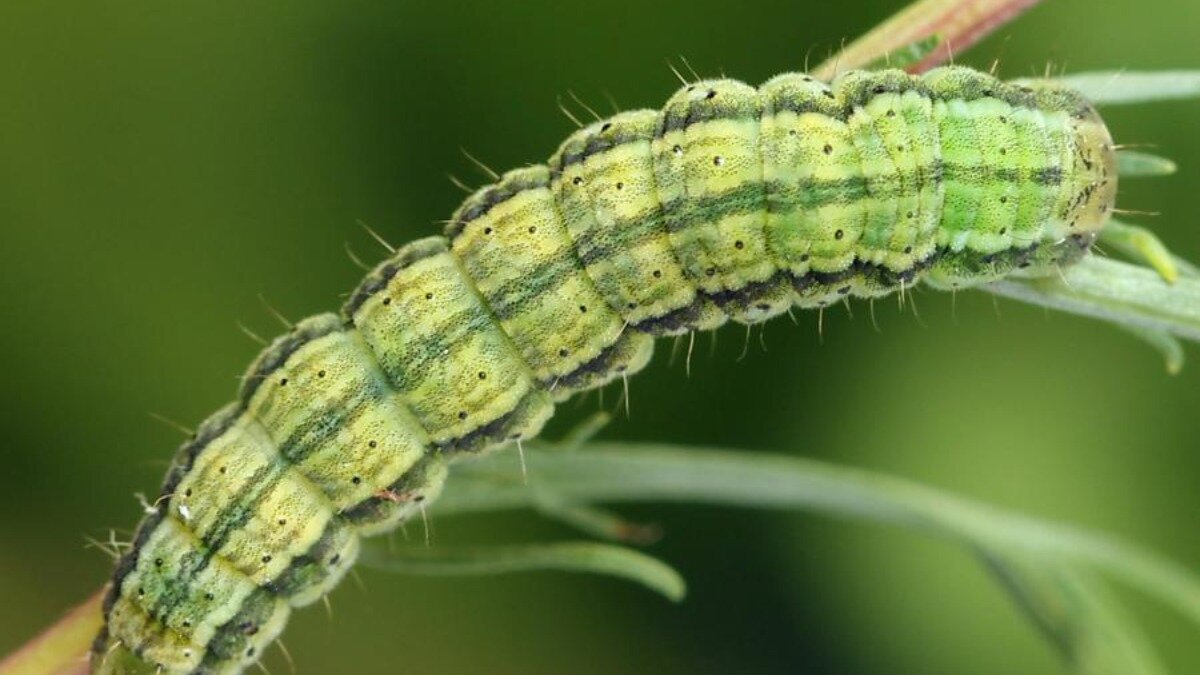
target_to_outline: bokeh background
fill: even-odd
[[[151,410],[192,425],[234,395],[236,377],[258,349],[234,325],[277,333],[257,295],[293,318],[336,307],[361,274],[342,252],[345,241],[374,261],[382,252],[354,223],[363,219],[395,243],[434,232],[462,198],[445,173],[481,184],[460,146],[500,169],[543,160],[572,128],[554,99],[571,89],[598,108],[659,106],[677,85],[665,62],[683,55],[703,74],[725,73],[753,82],[813,62],[899,8],[898,0],[848,2],[665,0],[474,2],[365,1],[48,3],[9,0],[0,5],[0,337],[4,384],[0,389],[0,654],[17,645],[105,581],[111,562],[83,540],[132,527],[140,515],[133,493],[154,491],[179,434],[147,417]],[[1033,514],[1108,530],[1160,549],[1194,567],[1200,560],[1199,365],[1170,378],[1157,355],[1117,329],[971,294],[957,297],[919,293],[920,318],[883,302],[876,333],[864,313],[829,312],[819,341],[815,314],[767,326],[764,353],[755,340],[743,361],[741,329],[724,329],[714,350],[701,339],[690,376],[662,357],[632,383],[633,416],[610,425],[606,437],[771,450],[883,471]],[[332,621],[319,608],[298,613],[285,637],[302,673],[382,672],[609,673],[1056,673],[1059,661],[986,574],[957,547],[892,530],[810,516],[650,504],[626,512],[662,524],[667,536],[651,550],[685,572],[692,594],[679,606],[615,580],[551,574],[428,580],[370,572],[335,591]],[[1200,67],[1200,3],[1180,0],[1056,0],[1038,8],[959,60],[985,68],[997,57],[1009,77],[1056,69]],[[1107,116],[1120,142],[1154,144],[1183,167],[1175,178],[1124,184],[1121,206],[1163,212],[1151,225],[1181,254],[1200,259],[1195,206],[1200,182],[1200,102],[1113,109]],[[575,536],[528,514],[436,521],[437,542],[527,541]],[[1125,595],[1178,672],[1200,672],[1195,629],[1150,603]],[[596,397],[563,408],[556,430],[596,408]],[[276,674],[288,668],[274,650],[267,663]]]

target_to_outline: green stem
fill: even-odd
[[[906,481],[811,460],[741,451],[673,447],[657,445],[596,443],[579,453],[565,453],[535,448],[527,451],[530,482],[542,489],[552,489],[563,498],[581,503],[646,502],[684,502],[771,509],[807,509],[855,519],[896,525],[991,549],[1015,549],[1091,564],[1143,589],[1200,624],[1200,582],[1173,562],[1109,537],[1016,515]],[[512,457],[500,455],[487,461],[456,467],[455,479],[434,509],[441,516],[536,507],[536,495],[522,481],[519,467]]]

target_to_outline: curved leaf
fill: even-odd
[[[1143,262],[1154,268],[1165,281],[1172,284],[1179,278],[1180,266],[1176,259],[1157,236],[1146,228],[1131,225],[1112,219],[1100,233],[1099,242],[1106,246],[1111,246],[1133,260]]]
[[[573,502],[684,502],[773,509],[811,509],[842,517],[892,524],[940,536],[969,545],[974,550],[1036,552],[1097,567],[1145,591],[1200,624],[1200,580],[1174,562],[1112,538],[1003,511],[913,483],[864,471],[805,459],[740,451],[644,444],[593,443],[580,453],[561,453],[540,445],[528,450],[530,481]],[[456,468],[455,479],[434,507],[442,516],[536,506],[537,495],[521,482],[520,465],[510,452]]]
[[[1042,631],[1078,675],[1164,675],[1165,671],[1141,629],[1127,618],[1124,611],[1098,580],[1071,567],[1044,560],[1027,560],[1020,556],[1000,557],[984,553],[982,557],[993,574],[1009,591],[1018,605]]]
[[[1172,335],[1164,331],[1129,325],[1121,325],[1120,327],[1158,351],[1164,359],[1164,364],[1169,375],[1178,375],[1182,370],[1186,359],[1182,344]]]
[[[626,547],[594,542],[566,542],[558,543],[468,548],[441,548],[407,549],[402,552],[388,554],[379,546],[369,546],[364,551],[361,562],[371,568],[394,572],[429,575],[479,575],[550,570],[591,573],[612,576],[639,583],[674,602],[681,601],[686,593],[686,583],[674,569],[656,558]]]

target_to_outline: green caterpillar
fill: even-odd
[[[802,74],[783,74],[756,88],[724,78],[683,87],[658,111],[624,112],[576,131],[547,163],[511,171],[465,200],[445,235],[407,244],[367,276],[340,313],[311,317],[274,341],[250,367],[238,400],[206,421],[178,453],[155,504],[117,567],[104,606],[106,625],[94,643],[93,672],[236,673],[255,661],[282,630],[292,608],[316,601],[338,583],[355,558],[361,537],[389,530],[437,496],[454,459],[537,434],[560,400],[639,370],[650,358],[655,337],[716,328],[725,322],[758,323],[794,307],[822,307],[846,297],[879,297],[922,281],[938,288],[963,288],[1013,275],[1041,277],[1084,256],[1113,208],[1117,182],[1112,141],[1104,124],[1084,97],[1046,80],[1006,83],[971,69],[949,66],[915,77],[898,70],[846,72],[829,85]]]

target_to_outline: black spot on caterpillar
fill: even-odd
[[[766,320],[794,306],[818,308],[848,296],[877,297],[920,282],[943,288],[963,288],[1008,276],[1044,276],[1084,255],[1111,211],[1117,182],[1111,140],[1103,123],[1083,98],[1048,81],[1005,83],[968,68],[942,68],[916,78],[898,71],[848,72],[829,85],[798,75],[781,75],[756,88],[731,80],[704,81],[678,91],[660,111],[629,111],[578,130],[546,164],[511,171],[465,200],[445,234],[409,244],[369,274],[339,313],[311,317],[273,342],[250,368],[237,401],[210,418],[177,454],[158,499],[114,573],[93,658],[95,671],[120,672],[140,666],[169,673],[237,672],[254,661],[281,631],[292,609],[318,600],[340,580],[357,555],[360,537],[389,530],[438,495],[453,458],[538,434],[558,400],[640,370],[649,359],[654,337]]]

